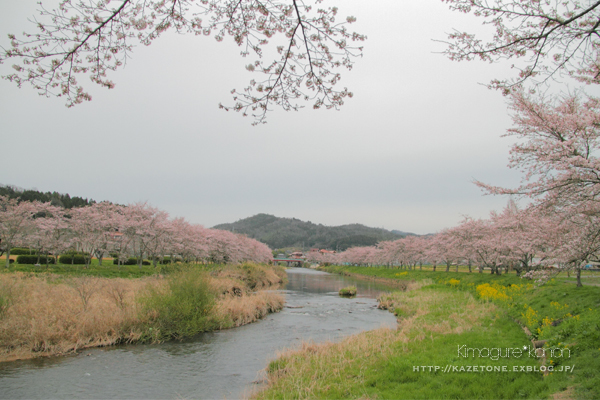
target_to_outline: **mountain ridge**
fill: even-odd
[[[369,246],[385,240],[396,240],[411,234],[407,232],[391,231],[381,228],[372,228],[361,224],[355,223],[336,226],[326,226],[322,224],[316,224],[310,221],[305,222],[295,218],[284,218],[264,213],[260,213],[250,217],[239,220],[235,222],[216,225],[212,228],[227,230],[247,235],[266,244],[273,249],[278,249],[290,247],[298,247],[306,249],[317,248],[341,251],[353,246]]]

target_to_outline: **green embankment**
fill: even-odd
[[[559,279],[538,287],[511,274],[501,276],[475,273],[404,271],[396,269],[352,267],[327,267],[328,272],[359,275],[371,279],[406,280],[410,290],[381,296],[380,304],[394,312],[399,318],[398,330],[379,330],[350,337],[340,343],[304,344],[302,348],[288,351],[268,366],[269,387],[257,395],[258,398],[391,398],[395,399],[432,398],[485,398],[489,399],[548,398],[557,394],[562,398],[600,398],[600,287],[592,286],[576,287]],[[533,341],[546,340],[542,348],[546,357],[536,353]],[[532,335],[525,334],[524,326]]]
[[[11,263],[9,268],[4,267],[4,259],[0,259],[0,273],[9,273],[20,272],[38,274],[53,274],[71,276],[90,276],[110,278],[138,278],[160,274],[168,273],[180,264],[160,264],[156,267],[149,265],[143,265],[140,267],[136,265],[114,265],[112,258],[104,258],[101,266],[96,258],[92,258],[90,265],[87,267],[82,264],[50,264],[48,267],[44,264],[37,266],[29,264],[25,264]]]

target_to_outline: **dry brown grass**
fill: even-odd
[[[419,287],[426,285],[421,282],[412,281],[396,279],[392,278],[388,278],[373,276],[369,276],[345,271],[341,273],[343,276],[347,276],[355,278],[359,280],[366,281],[366,280],[374,283],[381,284],[386,286],[404,291],[409,290],[414,290],[415,285]],[[434,282],[428,279],[426,281],[431,281],[427,284]]]
[[[134,328],[137,318],[135,294],[141,291],[153,278],[135,280],[119,279],[105,279],[84,277],[65,279],[55,276],[39,277],[16,273],[0,276],[0,287],[18,287],[18,294],[11,296],[11,304],[0,319],[0,362],[6,360],[72,352],[85,347],[103,346],[125,341],[134,341],[139,337]],[[115,299],[115,291],[121,294]]]
[[[70,353],[84,348],[110,345],[127,342],[136,342],[142,337],[144,317],[140,311],[137,300],[151,285],[160,290],[168,290],[167,279],[158,277],[135,279],[83,277],[63,277],[55,275],[38,276],[24,273],[0,274],[0,362],[12,360]],[[214,318],[221,324],[220,329],[250,323],[282,308],[285,298],[278,293],[261,291],[253,294],[241,281],[225,275],[211,278],[210,285],[218,295]],[[268,281],[281,282],[280,277],[273,273]]]
[[[260,291],[255,293],[247,294],[240,296],[226,296],[218,301],[216,308],[216,312],[217,320],[222,321],[220,328],[236,327],[251,323],[266,316],[268,313],[280,311],[284,304],[285,300],[284,296],[276,292]]]
[[[284,268],[277,266],[267,267],[263,265],[248,262],[240,265],[228,265],[210,274],[220,279],[227,278],[244,284],[250,290],[256,290],[271,287],[282,283],[288,278]]]
[[[574,399],[577,397],[575,391],[575,386],[570,386],[572,387],[568,387],[565,391],[558,392],[551,395],[551,399],[554,400],[569,400]]]

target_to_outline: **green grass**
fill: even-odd
[[[50,265],[47,269],[45,265],[38,267],[33,265],[19,264],[14,263],[8,268],[4,267],[0,268],[0,273],[4,273],[23,272],[37,274],[47,274],[45,273],[74,276],[91,276],[111,278],[119,277],[124,278],[137,278],[152,275],[157,272],[153,266],[142,266],[141,268],[135,265],[123,266],[112,265],[112,261],[103,261],[102,266],[98,264],[97,260],[92,260],[91,266],[79,265],[64,264]]]
[[[508,316],[497,313],[497,306],[478,302],[471,294],[436,285],[408,292],[393,293],[396,307],[404,317],[400,322],[398,331],[375,331],[352,337],[339,344],[329,344],[322,346],[306,347],[304,351],[288,353],[270,364],[269,371],[272,382],[270,388],[257,396],[261,398],[319,398],[328,399],[351,398],[418,399],[453,398],[504,399],[545,397],[553,390],[539,373],[499,372],[466,372],[469,366],[485,367],[504,366],[510,371],[513,367],[528,366],[533,368],[538,360],[526,358],[495,361],[489,358],[471,359],[462,357],[458,351],[459,346],[479,347],[519,347],[528,343],[526,335]],[[447,365],[457,367],[457,371],[443,372]]]
[[[96,258],[92,258],[89,268],[84,265],[58,264],[50,264],[47,268],[45,264],[40,266],[12,263],[9,268],[0,267],[0,273],[22,272],[36,274],[54,274],[70,276],[90,276],[110,278],[137,278],[159,274],[170,273],[179,269],[180,263],[159,265],[156,268],[151,265],[143,265],[140,267],[136,265],[114,265],[112,259],[104,259],[101,266]]]
[[[217,329],[216,322],[211,319],[216,301],[216,295],[209,286],[207,273],[197,268],[188,268],[174,273],[168,277],[168,286],[163,288],[155,287],[149,287],[147,292],[140,299],[142,314],[146,316],[143,324],[147,325],[145,331],[147,336],[141,340],[158,342],[170,339],[179,339],[192,336],[200,332]]]
[[[323,268],[330,272],[359,275],[366,279],[377,278],[436,282],[417,290],[393,293],[385,297],[386,304],[399,318],[399,332],[386,336],[375,332],[364,334],[364,341],[376,343],[380,348],[374,351],[356,344],[362,339],[350,339],[325,351],[320,347],[286,355],[270,364],[269,371],[273,382],[268,390],[260,394],[259,398],[386,398],[401,399],[424,398],[545,398],[568,389],[571,397],[600,399],[600,287],[592,286],[577,287],[571,282],[565,283],[561,276],[541,287],[535,287],[531,281],[520,279],[514,273],[498,275],[486,273],[445,272],[444,267],[436,272],[340,266]],[[563,357],[547,357],[545,364],[558,370],[550,374],[520,371],[520,367],[541,368],[542,362],[534,357],[522,356],[516,359],[464,358],[458,350],[463,344],[471,348],[516,348],[532,345],[531,339],[547,340],[545,349],[566,349]],[[415,366],[448,366],[459,368],[477,365],[517,367],[518,372],[471,372],[415,371]],[[461,320],[477,316],[476,320],[464,326],[459,325]],[[528,338],[521,326],[526,326],[533,334]],[[560,372],[559,368],[574,367],[574,371]],[[319,362],[320,357],[331,360]]]
[[[347,286],[349,287],[345,287],[339,290],[339,296],[346,297],[352,297],[356,296],[357,292],[357,288],[354,286]]]

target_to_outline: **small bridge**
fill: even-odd
[[[297,264],[298,267],[303,267],[303,265],[305,261],[305,259],[297,258],[273,258],[272,261],[275,265],[280,262],[286,262],[286,263],[288,267],[294,265],[292,264]]]

